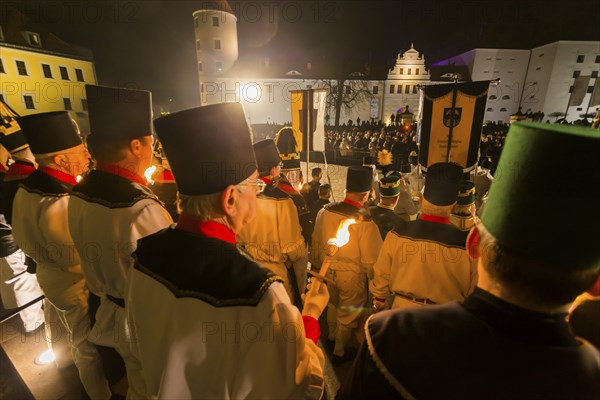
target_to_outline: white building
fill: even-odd
[[[566,119],[571,122],[581,118],[580,115],[589,112],[595,111],[596,107],[588,107],[591,99],[591,95],[600,70],[600,42],[580,41],[559,41],[532,49],[528,72],[525,82],[523,96],[523,110],[530,108],[540,109],[544,112],[546,120],[550,114],[567,112]],[[575,79],[580,76],[590,76],[586,93],[581,103],[567,107]],[[550,121],[555,121],[550,117]]]
[[[498,86],[491,86],[489,91],[486,112],[484,120],[508,122],[510,115],[517,112],[520,106],[523,112],[543,112],[545,116],[544,120],[549,119],[549,115],[566,111],[574,81],[577,76],[590,76],[587,93],[581,104],[568,107],[567,121],[577,120],[586,111],[600,66],[600,42],[580,41],[559,41],[529,50],[507,49],[474,49],[434,64],[435,66],[444,65],[468,66],[473,81],[498,79],[502,80]]]
[[[402,54],[398,54],[395,66],[389,71],[385,85],[383,112],[383,117],[386,124],[390,123],[391,115],[399,113],[408,105],[411,112],[415,113],[418,109],[420,96],[419,87],[426,85],[430,82],[430,75],[425,66],[425,58],[411,44],[411,48]]]

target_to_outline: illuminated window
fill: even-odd
[[[412,74],[411,73],[411,68],[408,68],[408,75]]]
[[[17,68],[19,76],[20,75],[28,76],[26,75],[28,75],[25,62],[23,61],[16,61]]]
[[[212,26],[215,27],[219,27],[219,17],[213,17],[212,20]]]
[[[395,85],[391,84],[390,86],[389,93],[392,94],[394,93]]]
[[[405,87],[405,93],[410,93],[410,86],[412,86],[407,84]]]
[[[84,82],[84,79],[82,70],[75,68],[76,76],[77,81],[82,82]]]
[[[62,80],[69,80],[69,78],[68,71],[66,67],[60,66],[59,68]]]
[[[583,63],[585,58],[585,56],[583,55],[579,55],[578,57],[577,55],[577,59],[576,62],[579,63]]]
[[[88,106],[87,99],[81,99],[82,107],[82,108],[84,111],[88,111]]]
[[[63,98],[63,101],[65,110],[72,110],[71,100],[68,98]]]
[[[45,78],[53,78],[51,70],[50,65],[46,64],[42,64],[43,73]]]
[[[219,39],[215,39],[214,42],[214,49],[219,50],[221,49],[221,41]]]
[[[28,109],[35,109],[35,108],[32,96],[26,95],[24,95],[23,98],[24,98],[25,106]]]
[[[402,85],[400,85],[402,84],[398,85],[397,89],[397,93],[400,93],[398,94],[402,93]]]

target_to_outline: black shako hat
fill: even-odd
[[[147,91],[92,85],[86,85],[85,89],[88,106],[90,129],[90,135],[106,137],[135,138],[152,135],[152,103],[151,92]]]
[[[277,147],[274,140],[270,139],[264,139],[266,140],[259,141],[253,144],[254,152],[260,176],[267,176],[272,168],[277,166],[281,162],[281,158]]]
[[[79,129],[76,123],[66,111],[59,111],[35,114],[18,118],[18,122],[33,154],[40,154],[55,153],[81,145],[82,141],[79,134]]]
[[[283,165],[282,169],[287,170],[296,170],[300,169],[300,153],[298,150],[298,144],[297,140],[302,137],[296,133],[292,127],[282,127],[277,133],[275,139],[275,143],[279,152]]]
[[[423,196],[426,200],[435,205],[442,206],[450,205],[457,201],[458,193],[463,174],[463,170],[458,164],[452,163],[436,163],[428,167],[425,182],[425,186]]]
[[[346,186],[346,190],[349,192],[367,192],[372,189],[373,179],[373,172],[372,168],[364,166],[350,166],[347,171]]]
[[[180,193],[187,195],[203,195],[221,192],[230,185],[236,185],[249,177],[257,170],[257,166],[252,145],[251,134],[241,103],[221,103],[186,110],[158,118],[154,122],[157,134],[169,163]]]

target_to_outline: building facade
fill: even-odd
[[[500,79],[498,86],[490,86],[484,120],[508,122],[511,114],[518,112],[520,107],[522,112],[544,112],[544,119],[553,122],[558,118],[566,116],[567,121],[571,122],[580,118],[586,111],[593,112],[595,107],[589,107],[593,89],[600,69],[600,42],[588,41],[558,41],[529,50],[507,49],[474,49],[434,64],[435,65],[459,65],[468,67],[473,81]],[[579,76],[590,76],[585,93],[581,102],[568,107],[575,81]]]
[[[79,124],[82,134],[87,134],[90,130],[87,115],[87,101],[85,95],[85,84],[93,84],[97,82],[93,59],[77,49],[63,41],[41,27],[34,24],[16,10],[9,8],[4,17],[11,18],[11,24],[0,22],[0,98],[20,115],[26,115],[46,112],[66,110]]]
[[[430,83],[430,75],[425,66],[425,60],[424,55],[420,54],[411,43],[411,48],[397,57],[395,66],[389,71],[385,85],[385,89],[383,99],[383,117],[384,123],[389,124],[391,121],[391,115],[400,114],[408,106],[409,110],[414,113],[418,111],[420,95],[419,88]]]

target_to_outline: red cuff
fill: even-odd
[[[374,300],[379,302],[382,303],[386,301],[386,300],[387,299],[383,298],[374,297]]]
[[[320,326],[317,320],[313,317],[304,315],[302,317],[304,325],[306,338],[311,339],[316,345],[320,336]]]

